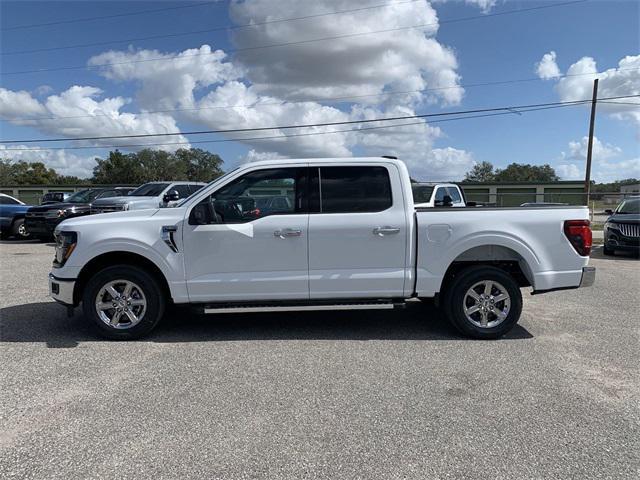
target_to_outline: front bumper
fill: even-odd
[[[49,273],[49,293],[52,298],[59,303],[69,306],[74,306],[74,296],[75,280],[56,278],[53,274]]]
[[[53,236],[55,228],[63,219],[59,219],[57,218],[53,219],[41,218],[33,218],[25,217],[25,227],[28,233],[36,236],[40,235],[49,236]]]
[[[614,250],[632,251],[636,252],[640,251],[640,237],[626,236],[617,228],[613,227],[609,227],[605,232],[604,239],[605,246],[609,249]]]

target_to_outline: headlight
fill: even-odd
[[[615,228],[616,227],[615,223],[611,222],[605,222],[604,226],[604,230],[607,230],[611,228]]]
[[[52,210],[47,212],[46,212],[45,216],[48,218],[57,218],[63,216],[64,216],[65,212],[64,210]]]
[[[53,268],[59,268],[63,266],[74,250],[77,244],[77,233],[69,231],[61,231],[55,234],[56,247],[55,248],[55,257],[53,263]]]

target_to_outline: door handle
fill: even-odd
[[[274,231],[274,236],[276,237],[283,238],[283,239],[287,237],[298,237],[302,235],[302,231],[301,230],[286,228],[288,229],[278,230]]]
[[[374,235],[383,236],[391,234],[396,234],[400,232],[400,228],[388,226],[385,226],[381,227],[376,227],[372,230]]]

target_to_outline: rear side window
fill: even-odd
[[[391,186],[387,168],[374,166],[346,166],[344,167],[321,167],[319,176],[320,192],[319,211],[323,213],[353,213],[380,212],[392,206],[392,199]]]
[[[1,196],[0,197],[0,204],[13,205],[19,205],[19,202],[9,197]]]
[[[201,189],[204,185],[194,184],[189,184],[190,191],[193,193],[194,193]]]

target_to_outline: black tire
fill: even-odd
[[[480,265],[469,267],[458,272],[447,284],[444,291],[441,305],[448,319],[457,330],[464,335],[478,339],[497,339],[509,332],[517,323],[520,317],[522,309],[522,295],[517,282],[510,274],[498,268]],[[465,304],[468,300],[467,293],[472,286],[484,281],[497,282],[505,289],[509,296],[510,305],[505,319],[493,326],[484,326],[478,325],[467,318],[464,310]],[[498,317],[491,314],[491,318],[497,321]],[[507,303],[499,303],[504,307]],[[496,307],[500,304],[496,303]]]
[[[610,249],[605,246],[603,246],[603,254],[609,256],[613,256],[615,253],[616,252],[612,249]]]
[[[28,232],[26,231],[24,223],[25,223],[25,218],[19,218],[14,221],[12,227],[11,231],[11,235],[15,238],[20,239],[28,239],[30,236]]]
[[[89,320],[100,335],[109,339],[118,340],[131,340],[140,338],[150,333],[157,325],[164,314],[166,301],[164,292],[156,279],[145,270],[137,267],[122,265],[115,265],[101,270],[90,279],[84,290],[82,299],[84,316]],[[99,315],[95,304],[98,294],[106,284],[120,280],[132,282],[141,289],[146,300],[145,310],[138,324],[128,327],[117,328],[104,322]]]

